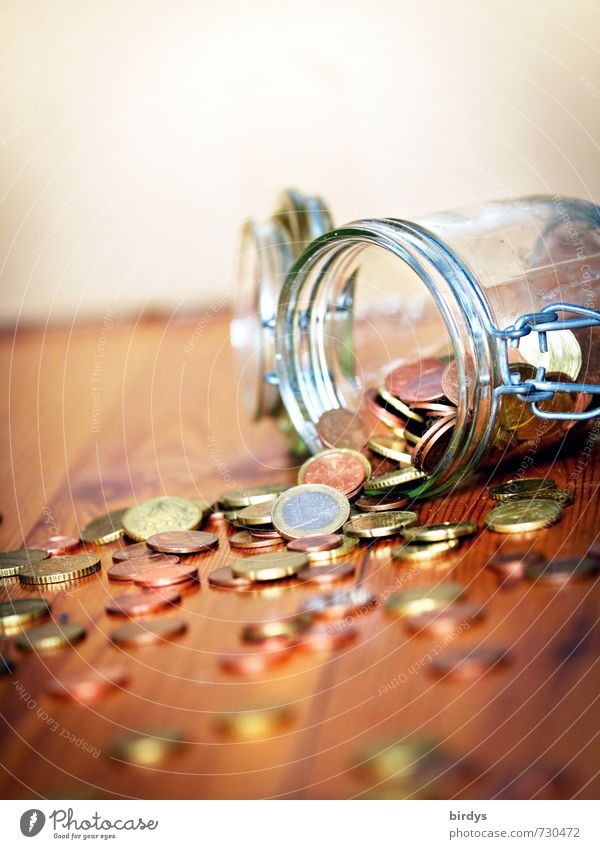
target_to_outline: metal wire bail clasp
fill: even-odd
[[[524,403],[529,404],[531,411],[538,417],[548,420],[564,420],[575,421],[591,419],[600,416],[600,407],[581,412],[544,411],[537,405],[541,402],[553,399],[557,392],[582,393],[589,395],[600,395],[600,385],[546,380],[546,367],[538,367],[535,378],[523,380],[519,373],[509,371],[508,346],[518,349],[520,339],[532,332],[537,332],[540,353],[548,352],[548,343],[547,334],[555,330],[571,330],[600,325],[600,312],[586,307],[565,303],[556,303],[543,308],[540,312],[522,315],[510,326],[502,330],[492,327],[490,332],[505,343],[501,348],[501,368],[503,383],[495,389],[496,396],[512,394]],[[558,313],[571,313],[578,317],[560,318]]]

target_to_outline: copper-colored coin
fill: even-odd
[[[136,585],[144,588],[165,587],[189,581],[193,579],[198,579],[198,565],[179,563],[173,565],[161,566],[143,571],[137,576],[133,580]]]
[[[366,425],[360,415],[345,409],[338,408],[324,412],[319,419],[316,426],[319,437],[324,445],[329,448],[347,448],[357,450],[363,448],[367,441]]]
[[[429,428],[415,446],[412,457],[414,465],[427,474],[433,473],[446,452],[452,438],[456,421],[456,416],[448,416],[440,419],[433,427]]]
[[[453,404],[458,405],[459,399],[458,373],[456,361],[452,361],[445,367],[441,381],[443,390],[445,395]]]
[[[208,575],[208,581],[211,586],[221,589],[227,589],[241,591],[256,587],[256,583],[242,576],[235,576],[230,567],[226,566],[218,569],[212,572]]]
[[[306,631],[300,635],[296,642],[296,646],[304,650],[319,653],[340,650],[355,641],[358,636],[358,630],[352,626],[331,624],[327,625],[315,623]]]
[[[356,501],[356,507],[364,512],[383,512],[396,510],[400,510],[409,504],[412,499],[405,495],[395,495],[390,496],[386,493],[383,493],[379,496],[368,496],[364,495]]]
[[[395,413],[389,410],[379,395],[377,389],[370,389],[364,395],[364,401],[368,410],[375,415],[378,419],[391,428],[398,430],[403,430],[407,421]]]
[[[556,557],[548,562],[529,564],[525,570],[525,577],[531,580],[538,580],[558,584],[562,584],[585,579],[596,575],[600,569],[600,565],[595,558],[576,556],[569,557]]]
[[[133,616],[151,614],[180,602],[181,598],[179,591],[174,588],[166,587],[155,591],[147,591],[121,595],[110,600],[106,605],[106,612],[112,615]]]
[[[114,562],[120,562],[138,557],[152,555],[156,553],[147,546],[145,542],[140,542],[118,549],[111,555]]]
[[[426,358],[395,368],[386,378],[385,385],[388,391],[402,399],[405,403],[410,404],[427,401],[433,401],[444,396],[444,392],[442,388],[442,377],[445,367],[443,363],[434,358]]]
[[[264,529],[252,528],[249,532],[252,537],[258,539],[277,540],[280,542],[285,542],[281,536],[277,530],[273,528],[269,529]]]
[[[110,580],[117,581],[133,581],[135,577],[150,569],[154,569],[166,566],[172,566],[179,562],[179,557],[173,555],[169,555],[156,553],[151,555],[134,558],[117,563],[112,564],[107,571],[107,575]]]
[[[305,537],[289,541],[287,545],[288,550],[297,552],[306,553],[318,552],[331,550],[337,548],[343,544],[343,535],[335,533],[331,533]]]
[[[256,537],[248,531],[241,531],[232,535],[229,539],[229,544],[231,548],[249,549],[264,548],[282,544],[284,541],[278,533],[277,538],[273,537]]]
[[[47,538],[39,543],[40,548],[45,549],[50,556],[66,554],[77,548],[80,544],[79,538],[70,536],[56,535]]]
[[[523,577],[527,567],[541,564],[545,562],[545,558],[539,552],[533,551],[514,550],[510,551],[502,549],[494,554],[489,560],[486,565],[502,577],[519,579]]]
[[[117,667],[109,667],[98,669],[89,669],[82,673],[52,679],[46,683],[45,689],[48,694],[56,698],[65,699],[69,701],[91,703],[108,694],[111,690],[122,687],[127,683],[129,677],[125,669]]]
[[[308,583],[325,584],[330,584],[348,577],[354,574],[355,570],[355,564],[344,561],[337,563],[333,563],[320,566],[307,567],[297,574],[298,580]]]
[[[455,633],[463,626],[470,627],[474,623],[482,620],[484,613],[481,607],[467,603],[457,603],[436,610],[424,611],[416,615],[405,617],[403,621],[407,629],[413,633],[427,633],[439,635],[444,635],[450,632]]]
[[[460,651],[448,652],[435,657],[430,666],[433,673],[444,678],[450,677],[463,681],[474,680],[490,670],[503,666],[508,663],[509,659],[508,651],[503,648],[473,648]]]
[[[179,618],[162,618],[142,620],[128,623],[113,631],[110,637],[111,641],[117,645],[127,647],[141,646],[155,644],[179,635],[185,632],[187,628],[185,621]]]
[[[413,411],[419,414],[431,425],[437,423],[434,421],[438,418],[450,415],[456,415],[456,406],[445,403],[437,402],[425,402],[418,405],[414,405]]]
[[[343,592],[330,593],[323,596],[314,597],[302,605],[301,611],[312,614],[315,618],[326,619],[340,619],[372,610],[377,606],[378,602],[375,595],[363,587],[356,587],[350,590]]]
[[[292,646],[280,646],[270,649],[262,649],[258,651],[224,655],[220,660],[220,666],[223,671],[233,674],[242,675],[256,675],[268,672],[290,658],[292,654]]]
[[[361,487],[367,476],[367,470],[365,466],[365,462],[349,453],[336,452],[332,450],[309,461],[303,468],[303,474],[299,481],[305,484],[324,484],[332,487],[348,495]]]
[[[170,531],[149,536],[146,542],[149,548],[163,553],[180,554],[189,554],[203,551],[214,548],[218,545],[218,538],[215,534],[199,531]]]

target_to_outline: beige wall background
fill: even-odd
[[[217,307],[230,293],[235,272],[238,225],[247,216],[268,216],[279,189],[292,184],[328,198],[337,222],[372,215],[410,216],[488,198],[535,192],[563,192],[600,201],[600,4],[583,0],[408,2],[404,0],[305,0],[301,3],[128,0],[0,0],[0,277],[3,320],[54,320],[72,316],[163,307],[173,312],[203,305]]]

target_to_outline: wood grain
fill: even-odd
[[[381,608],[356,620],[361,639],[346,651],[329,656],[299,655],[261,680],[238,679],[219,671],[219,655],[240,649],[241,624],[293,611],[316,590],[291,583],[240,595],[209,588],[205,575],[240,554],[229,551],[225,524],[211,522],[222,543],[217,553],[198,555],[202,588],[185,596],[180,610],[189,627],[185,637],[157,647],[123,651],[107,639],[116,622],[103,612],[107,598],[124,590],[105,579],[114,545],[101,548],[104,572],[60,591],[48,591],[55,612],[85,625],[89,634],[81,645],[53,655],[20,656],[7,639],[2,649],[18,662],[14,676],[0,679],[2,704],[1,777],[3,797],[226,798],[348,798],[380,791],[355,766],[367,744],[425,736],[435,738],[460,768],[408,789],[417,795],[440,794],[443,798],[544,797],[598,797],[598,737],[598,582],[588,581],[560,589],[528,583],[501,586],[486,565],[492,551],[512,541],[484,530],[450,559],[416,567],[391,563],[386,542],[358,555],[360,581],[383,598],[394,589],[452,577],[465,585],[471,599],[487,605],[487,619],[443,645],[439,637],[412,636]],[[295,464],[273,422],[248,424],[242,415],[229,347],[226,317],[211,314],[194,318],[121,320],[110,314],[89,325],[5,334],[2,340],[4,413],[1,546],[4,550],[34,543],[50,533],[70,534],[102,512],[164,493],[211,499],[237,485],[294,479]],[[599,462],[584,432],[574,435],[559,456],[536,457],[529,474],[550,474],[560,486],[575,488],[575,502],[557,526],[523,540],[546,554],[582,554],[597,537]],[[89,706],[61,703],[44,694],[44,682],[53,675],[116,662],[128,667],[129,686]],[[111,743],[124,732],[178,728],[189,742],[178,756],[154,768],[128,767],[109,758]],[[431,675],[430,661],[438,652],[480,644],[508,647],[512,663],[470,684],[438,680]],[[221,737],[217,722],[224,712],[274,703],[290,705],[293,721],[271,739],[246,744]],[[489,507],[486,476],[470,488],[419,506],[421,521],[467,518],[481,522]],[[2,598],[28,595],[16,581],[2,581]],[[511,478],[519,464],[513,461],[493,481]],[[92,753],[69,740],[83,738]]]

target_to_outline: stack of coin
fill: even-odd
[[[478,528],[477,523],[466,521],[444,522],[421,525],[411,525],[403,528],[401,532],[405,541],[403,545],[392,549],[392,558],[396,560],[416,562],[442,557],[458,548],[463,540],[477,532]]]

